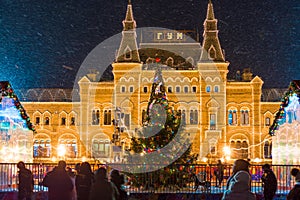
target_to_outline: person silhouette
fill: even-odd
[[[124,180],[124,176],[119,173],[119,171],[114,169],[114,170],[111,171],[110,178],[111,182],[113,182],[117,188],[119,193],[119,197],[118,200],[127,200],[128,198],[126,191],[122,188],[122,186],[125,182]]]
[[[105,200],[116,200],[119,198],[119,194],[118,190],[114,184],[114,183],[108,181],[107,176],[107,172],[105,168],[103,167],[102,167],[98,169],[95,174],[95,181],[91,188],[89,200],[100,200],[98,199]]]
[[[25,163],[21,161],[17,163],[17,168],[19,169],[18,174],[18,178],[19,182],[18,187],[18,199],[21,200],[31,200],[31,196],[32,198],[34,184],[33,175],[31,171],[25,167]]]
[[[94,176],[92,172],[90,164],[87,162],[83,162],[80,166],[79,173],[76,175],[75,179],[75,183],[77,195],[77,200],[88,200],[89,198],[91,187],[94,181]]]
[[[275,195],[277,188],[277,179],[269,164],[264,164],[262,167],[263,171],[263,175],[261,179],[262,179],[263,184],[264,198],[266,200],[272,200]]]
[[[66,170],[66,162],[62,160],[58,162],[58,166],[53,169],[52,171],[48,172],[43,180],[43,185],[48,188],[48,200],[72,200],[72,193],[74,185],[69,175]]]
[[[294,168],[291,170],[291,174],[294,178],[295,176],[295,183],[294,187],[290,190],[287,196],[287,200],[300,200],[300,172],[298,168]]]
[[[251,200],[256,200],[256,198],[255,194],[251,192],[251,178],[249,170],[250,163],[249,162],[242,159],[239,159],[234,162],[233,167],[233,173],[228,179],[225,192],[223,194],[222,200],[240,200],[244,199]]]

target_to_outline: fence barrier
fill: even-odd
[[[226,188],[226,184],[227,180],[232,173],[232,165],[224,165],[224,179],[219,188],[214,172],[217,167],[216,165],[195,164],[191,165],[177,165],[178,169],[187,167],[191,169],[189,175],[190,181],[181,185],[180,180],[181,178],[174,176],[168,179],[166,184],[161,187],[157,185],[152,177],[146,176],[142,177],[146,180],[142,181],[147,184],[138,186],[134,186],[131,184],[129,176],[125,176],[125,182],[124,186],[128,193],[223,193]],[[18,171],[16,163],[0,163],[0,192],[12,192],[17,191],[18,177]],[[295,180],[290,176],[291,169],[295,167],[300,169],[300,165],[272,165],[271,167],[278,179],[278,185],[277,194],[287,194],[295,184]],[[57,165],[54,163],[27,163],[25,167],[29,169],[33,172],[34,180],[34,192],[40,192],[47,191],[47,187],[42,186],[43,179],[48,171],[50,171]],[[252,177],[251,188],[252,192],[259,194],[263,193],[261,177],[263,173],[262,169],[262,165],[251,165],[250,172]],[[95,171],[103,165],[97,164],[91,164],[92,170]],[[108,172],[113,169],[111,166],[117,166],[116,164],[107,166]],[[75,164],[66,165],[74,170]],[[152,187],[155,183],[157,187]]]

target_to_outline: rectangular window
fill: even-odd
[[[184,88],[184,93],[188,93],[188,87],[186,85]]]
[[[180,93],[180,87],[178,85],[176,88],[176,93]]]
[[[192,92],[195,93],[197,92],[197,87],[195,86],[192,87]]]
[[[71,117],[70,125],[75,125],[75,117]]]
[[[40,117],[36,117],[36,118],[35,122],[36,120],[35,124],[38,125],[40,124]]]
[[[125,93],[126,89],[125,86],[122,86],[121,89],[121,93]]]
[[[45,117],[44,125],[50,125],[50,121],[49,117]]]
[[[130,92],[132,93],[134,89],[132,88],[134,87],[130,86],[129,91]]]
[[[172,87],[168,87],[168,93],[172,93]]]
[[[61,119],[61,125],[66,125],[66,119],[67,118],[63,117]]]
[[[111,110],[105,110],[104,113],[104,125],[111,125],[112,121],[111,116]]]
[[[146,93],[148,92],[148,87],[145,86],[143,90],[145,94]]]
[[[210,93],[209,92],[211,91],[211,87],[209,86],[206,87],[206,92]]]
[[[216,130],[216,115],[214,114],[210,114],[210,130]]]
[[[270,118],[268,116],[265,120],[265,126],[270,126]]]

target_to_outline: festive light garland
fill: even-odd
[[[2,98],[6,97],[14,99],[13,100],[15,108],[19,110],[21,118],[24,119],[29,130],[34,131],[32,132],[36,133],[36,131],[33,125],[30,120],[29,116],[27,115],[26,111],[21,104],[17,96],[14,92],[9,82],[7,81],[0,81],[1,91],[0,90],[1,94],[0,102],[2,102]]]
[[[286,116],[285,108],[289,105],[290,101],[290,97],[291,97],[295,94],[297,95],[299,103],[300,103],[300,80],[295,80],[290,83],[288,91],[286,92],[284,96],[281,100],[281,104],[279,110],[276,115],[272,125],[270,126],[269,130],[269,134],[272,136],[274,136],[277,129],[278,130],[280,126],[281,125],[286,121],[283,120],[287,117]]]

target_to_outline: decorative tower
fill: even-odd
[[[125,20],[123,20],[123,25],[122,38],[115,62],[112,64],[113,68],[112,72],[114,76],[114,91],[112,99],[114,103],[115,108],[118,108],[118,112],[121,112],[124,117],[124,122],[126,126],[124,128],[128,134],[133,133],[135,128],[138,127],[139,122],[139,118],[132,118],[132,116],[140,116],[140,106],[138,101],[140,92],[140,84],[142,65],[139,54],[138,49],[136,38],[137,37],[136,30],[136,23],[134,19],[131,1],[129,0],[126,13]],[[122,135],[117,136],[120,138]],[[125,132],[121,134],[126,134]]]
[[[209,0],[206,18],[204,22],[204,29],[203,38],[204,36],[202,50],[201,54],[200,61],[204,62],[206,61],[211,62],[209,61],[221,62],[225,62],[225,58],[223,53],[221,47],[218,36],[217,23],[217,19],[215,19],[213,7],[211,0]]]
[[[206,18],[204,22],[203,44],[199,62],[197,64],[200,76],[200,109],[199,116],[203,123],[203,124],[200,128],[200,135],[198,136],[200,145],[199,153],[200,157],[221,157],[223,153],[223,148],[226,142],[226,87],[228,68],[229,63],[225,61],[225,58],[218,37],[217,20],[215,18],[212,1],[209,0],[208,5]]]
[[[118,52],[116,60],[116,62],[133,62],[140,63],[140,59],[137,46],[136,37],[136,30],[135,32],[136,27],[136,23],[133,17],[133,13],[132,9],[131,0],[129,0],[128,4],[127,9],[125,20],[123,20],[123,25],[122,38],[120,46]]]

